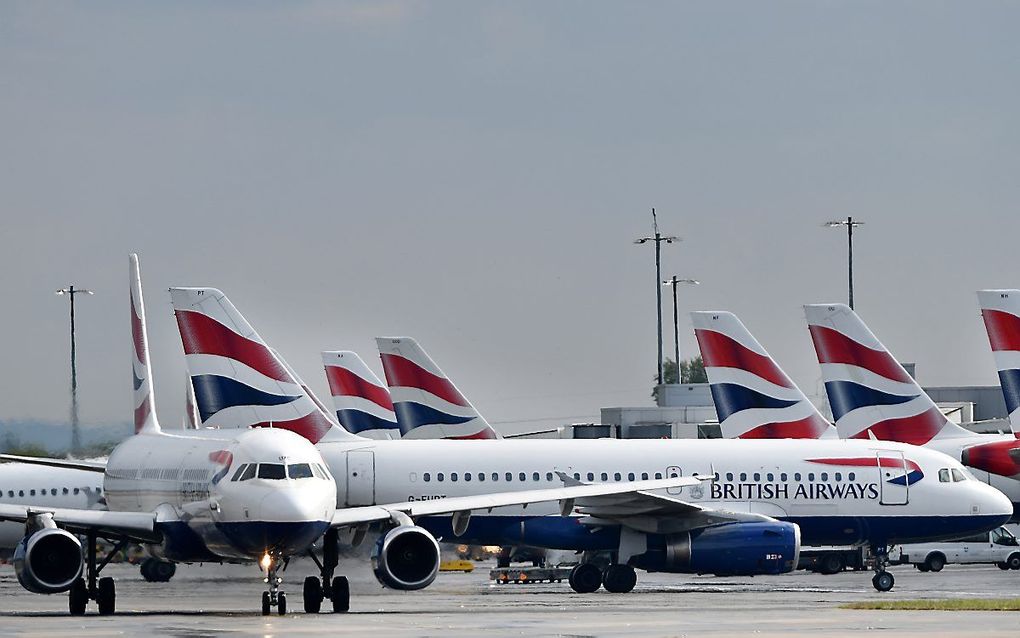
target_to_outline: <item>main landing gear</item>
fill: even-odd
[[[626,593],[632,591],[636,584],[637,577],[634,569],[628,565],[616,564],[610,564],[604,570],[592,563],[581,563],[572,569],[569,578],[569,584],[576,593],[593,593],[603,586],[609,593]]]
[[[886,592],[891,590],[895,584],[895,580],[892,574],[885,570],[889,560],[887,547],[882,546],[880,547],[872,547],[868,559],[869,566],[875,571],[872,581],[874,588],[880,592]]]
[[[174,563],[153,557],[147,557],[142,562],[140,566],[140,572],[145,581],[150,582],[168,582],[175,575],[176,567]]]
[[[309,551],[309,555],[319,568],[320,572],[320,577],[311,576],[304,578],[303,597],[304,609],[306,613],[319,613],[324,599],[330,599],[332,603],[332,610],[335,614],[350,611],[350,588],[348,578],[344,576],[333,576],[334,572],[339,563],[338,532],[333,528],[326,533],[323,543],[323,557],[321,563],[313,552]]]
[[[279,557],[266,553],[260,561],[260,566],[267,572],[264,580],[270,588],[262,593],[261,607],[262,615],[270,615],[272,607],[276,607],[279,615],[285,615],[287,611],[287,601],[285,593],[280,591],[280,586],[282,579],[278,574],[280,568],[286,566],[285,562]]]
[[[99,574],[118,552],[124,549],[127,543],[126,539],[120,540],[104,559],[97,564],[97,554],[96,550],[97,538],[95,532],[89,532],[86,536],[87,549],[86,556],[86,578],[77,580],[72,586],[68,595],[69,611],[71,615],[79,616],[84,615],[89,600],[96,600],[100,615],[112,615],[115,611],[116,594],[114,579],[110,577],[99,578]]]

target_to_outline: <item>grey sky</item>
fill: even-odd
[[[1020,109],[1020,4],[1000,2],[488,3],[175,2],[77,3],[0,2],[0,283],[4,297],[0,417],[67,417],[67,303],[51,291],[72,282],[98,291],[79,305],[81,414],[85,421],[130,420],[127,253],[139,251],[148,306],[159,413],[166,424],[178,424],[183,413],[184,360],[165,289],[173,284],[219,286],[319,393],[327,395],[318,355],[320,349],[355,348],[379,371],[372,336],[413,334],[491,421],[592,419],[601,405],[647,405],[655,366],[652,251],[629,242],[649,231],[648,208],[657,206],[663,230],[686,238],[664,252],[664,273],[702,279],[702,287],[683,290],[682,309],[734,310],[808,394],[817,392],[819,375],[799,305],[845,297],[845,238],[820,223],[849,213],[866,220],[858,241],[858,311],[900,359],[916,361],[922,383],[994,383],[996,378],[972,292],[980,287],[1018,287]],[[688,354],[697,349],[685,315],[681,347]],[[527,430],[540,422],[500,426]]]

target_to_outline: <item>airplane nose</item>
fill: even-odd
[[[985,493],[981,505],[981,514],[989,516],[1000,516],[1004,519],[998,524],[1004,524],[1011,518],[1014,513],[1014,504],[1008,497],[999,490],[989,485],[980,485]]]

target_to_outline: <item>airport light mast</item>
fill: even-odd
[[[663,286],[672,286],[673,306],[674,340],[675,340],[675,360],[677,367],[678,383],[683,384],[683,371],[680,362],[680,351],[679,340],[678,317],[677,288],[679,284],[700,285],[698,280],[686,278],[679,278],[675,275],[669,279],[662,282]]]
[[[55,294],[68,296],[70,303],[70,353],[71,375],[71,418],[72,434],[71,449],[72,455],[77,456],[81,448],[78,418],[77,383],[76,374],[75,318],[75,295],[81,294],[94,295],[91,290],[71,286],[57,290]]]
[[[654,242],[655,248],[657,316],[657,381],[659,386],[663,384],[663,351],[662,328],[662,310],[661,287],[658,283],[661,279],[661,262],[660,258],[661,246],[663,242],[670,244],[681,240],[675,236],[662,236],[658,229],[656,213],[654,207],[652,210],[654,235],[650,237],[643,237],[634,241],[635,244],[644,244],[648,242]]]
[[[831,228],[846,227],[847,231],[848,245],[848,304],[851,309],[854,309],[853,276],[853,229],[857,226],[861,225],[865,222],[859,221],[854,221],[852,217],[848,216],[845,220],[837,220],[826,222],[823,226]]]

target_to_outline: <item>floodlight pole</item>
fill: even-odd
[[[643,237],[634,241],[638,244],[643,244],[652,241],[655,245],[657,320],[657,380],[659,386],[663,384],[663,355],[661,293],[661,287],[659,283],[661,279],[661,242],[672,243],[680,239],[674,236],[662,236],[658,229],[655,209],[652,208],[653,225],[654,233],[652,237]]]
[[[58,290],[56,294],[69,296],[70,308],[70,354],[71,376],[71,423],[72,431],[71,452],[74,457],[80,453],[81,445],[79,427],[77,389],[76,364],[75,321],[75,295],[82,294],[93,294],[91,290],[77,289],[72,285],[64,289]]]
[[[675,360],[677,367],[678,383],[683,385],[683,370],[680,364],[679,329],[678,328],[678,309],[677,288],[679,284],[688,284],[697,285],[701,282],[697,281],[698,280],[679,278],[675,275],[669,279],[662,282],[663,286],[672,286],[673,306],[673,313],[675,353]]]
[[[848,304],[851,309],[854,309],[853,270],[853,232],[854,228],[865,223],[861,221],[854,221],[853,216],[849,216],[844,220],[838,220],[825,223],[824,226],[832,228],[841,227],[846,227],[847,231],[848,247]]]

